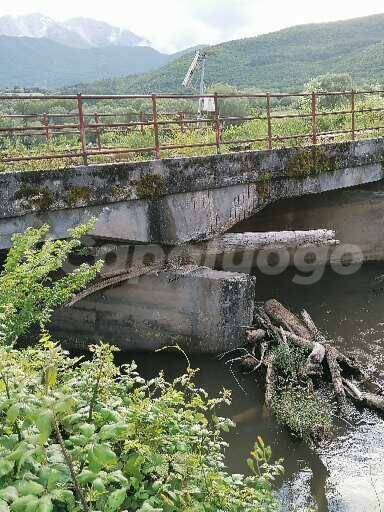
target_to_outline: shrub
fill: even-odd
[[[23,234],[17,234],[13,236],[13,245],[8,254],[2,271],[0,275],[0,345],[12,345],[16,343],[20,336],[26,335],[34,324],[44,325],[48,323],[54,309],[70,301],[74,293],[85,287],[87,283],[94,279],[101,269],[102,261],[92,266],[85,264],[81,265],[76,271],[59,278],[56,274],[71,253],[81,246],[81,237],[86,234],[91,227],[92,223],[69,231],[70,238],[66,240],[54,240],[46,239],[49,232],[49,226],[45,225],[38,229],[30,228]]]
[[[271,450],[259,439],[248,461],[252,476],[228,474],[224,464],[224,443],[221,433],[232,426],[231,421],[217,415],[218,406],[229,402],[230,393],[225,390],[219,398],[209,399],[205,391],[196,387],[193,382],[196,371],[188,369],[186,374],[169,383],[161,375],[146,382],[137,373],[135,363],[118,368],[113,361],[114,347],[104,344],[91,347],[93,358],[89,362],[71,358],[44,333],[39,346],[18,351],[4,347],[0,349],[0,511],[94,511],[189,512],[206,511],[251,512],[277,510],[277,504],[273,496],[271,482],[281,471],[280,463],[270,465]]]

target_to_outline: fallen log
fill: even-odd
[[[193,247],[205,247],[208,254],[216,254],[248,250],[254,251],[269,248],[291,248],[293,249],[304,246],[327,246],[338,245],[339,241],[335,239],[336,233],[334,230],[318,229],[319,230],[297,231],[259,232],[231,233],[227,233],[218,238],[209,241],[209,244],[206,242],[194,245]]]
[[[311,334],[307,327],[300,321],[298,317],[291,312],[275,299],[269,299],[264,305],[264,310],[265,312],[271,320],[273,322],[291,332],[303,338],[308,340],[312,338]]]
[[[366,392],[362,392],[362,400],[365,405],[370,408],[371,408],[384,412],[384,397],[371,393]]]
[[[356,402],[360,405],[379,411],[384,412],[384,396],[368,392],[361,391],[357,386],[347,379],[343,379],[343,383],[347,394]]]
[[[266,362],[266,368],[267,366],[265,381],[265,405],[268,410],[270,410],[272,406],[272,402],[275,390],[276,376],[273,357],[271,355]]]
[[[337,360],[337,351],[330,345],[326,345],[326,358],[331,375],[332,381],[336,396],[340,406],[343,408],[345,405],[345,391],[342,379],[341,370]]]

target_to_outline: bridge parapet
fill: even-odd
[[[47,222],[52,224],[54,236],[64,237],[68,229],[94,216],[98,219],[94,234],[102,237],[175,245],[189,241],[208,239],[222,233],[267,205],[280,199],[345,188],[381,180],[383,176],[384,139],[372,139],[297,148],[290,148],[199,157],[75,167],[67,170],[56,171],[4,173],[0,175],[0,248],[8,247],[12,233]]]

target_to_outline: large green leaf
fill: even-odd
[[[14,466],[14,462],[6,459],[2,459],[1,461],[0,459],[0,478],[8,474],[12,471]]]
[[[30,495],[41,496],[44,492],[44,486],[34,481],[23,481],[18,487],[18,491],[20,496],[25,496]]]
[[[36,418],[36,424],[38,428],[40,433],[39,440],[41,444],[45,444],[48,440],[51,434],[52,428],[52,419],[53,419],[51,411],[45,410]]]
[[[40,498],[38,508],[38,512],[52,512],[53,510],[53,506],[51,496],[47,495],[45,495]]]
[[[20,414],[20,405],[18,404],[14,404],[12,405],[11,405],[7,412],[6,417],[7,422],[12,425],[13,424],[15,423]]]
[[[99,444],[101,445],[95,445],[93,449],[93,453],[95,457],[100,463],[103,466],[111,466],[116,464],[117,462],[117,457],[116,455],[108,445],[104,444]]]
[[[28,495],[16,499],[12,504],[11,507],[12,512],[36,512],[38,507],[39,501],[38,497],[33,495]]]
[[[125,500],[127,492],[125,488],[123,488],[115,491],[110,494],[108,498],[105,510],[107,512],[115,512],[119,510],[119,509],[123,504]]]
[[[99,436],[102,441],[110,440],[114,440],[125,436],[131,431],[133,431],[133,427],[128,424],[120,423],[114,423],[112,424],[104,425],[100,431]]]

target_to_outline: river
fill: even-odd
[[[240,375],[241,384],[245,392],[241,390],[226,366],[214,356],[193,356],[190,361],[193,367],[200,368],[199,383],[212,395],[216,395],[224,386],[233,390],[233,404],[222,413],[237,420],[237,429],[227,436],[230,446],[227,453],[227,464],[234,472],[247,472],[245,461],[258,435],[271,445],[275,458],[284,458],[285,474],[277,486],[283,505],[283,512],[303,512],[309,509],[321,512],[384,512],[384,420],[375,413],[350,407],[348,419],[335,418],[335,432],[332,438],[315,449],[311,449],[300,442],[294,440],[267,414],[263,405],[263,392],[250,375]],[[304,307],[309,310],[317,325],[332,338],[343,351],[355,354],[361,363],[367,367],[378,382],[381,378],[380,373],[384,373],[384,290],[380,291],[375,278],[384,272],[384,264],[366,264],[355,274],[343,277],[328,267],[319,283],[306,286],[292,283],[294,270],[288,270],[277,276],[257,275],[257,300],[275,297],[295,310]],[[143,375],[149,378],[163,368],[169,379],[177,375],[185,369],[185,360],[177,354],[163,352],[155,354],[138,353],[121,355],[125,362],[135,358]]]

